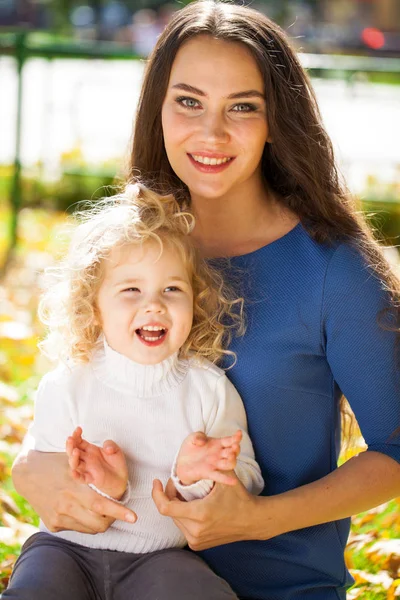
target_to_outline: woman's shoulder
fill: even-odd
[[[354,311],[354,315],[368,314],[372,316],[377,314],[378,312],[391,306],[391,299],[385,282],[372,263],[364,254],[361,249],[350,243],[340,243],[332,254],[326,270],[323,293],[323,301],[325,309],[338,311],[342,306],[341,310]]]
[[[351,283],[353,288],[356,282],[360,283],[368,281],[371,278],[379,282],[380,280],[378,273],[361,249],[354,244],[349,242],[341,242],[332,248],[327,265],[327,279],[332,283]]]

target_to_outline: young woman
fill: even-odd
[[[245,336],[231,345],[239,359],[229,375],[245,402],[250,433],[266,485],[263,496],[251,496],[243,486],[216,486],[206,499],[185,503],[164,492],[159,481],[154,483],[153,498],[162,515],[172,516],[190,543],[242,598],[254,600],[342,600],[351,581],[344,563],[343,553],[349,529],[349,517],[400,494],[399,377],[397,346],[399,327],[399,286],[337,174],[331,144],[323,128],[310,83],[280,28],[255,10],[206,0],[192,3],[177,14],[161,36],[148,64],[136,121],[131,166],[133,176],[138,170],[147,185],[157,191],[172,191],[197,217],[193,238],[207,258],[229,257],[232,269],[241,271],[240,292],[245,296],[248,327]],[[123,518],[119,507],[74,483],[68,476],[66,457],[22,453],[14,469],[15,486],[32,504],[52,530],[71,529],[94,533],[108,527],[112,518]],[[358,420],[369,449],[337,469],[340,440],[340,399],[345,394]],[[52,482],[52,498],[46,496],[45,479]],[[230,277],[230,267],[223,264],[225,276]]]

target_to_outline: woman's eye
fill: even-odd
[[[255,105],[248,103],[242,103],[235,105],[232,110],[233,110],[236,112],[251,112],[255,111],[257,107]]]
[[[199,105],[199,102],[193,98],[187,97],[180,97],[176,99],[177,103],[189,109],[197,109]]]

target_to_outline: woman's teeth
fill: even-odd
[[[205,157],[197,155],[191,155],[193,159],[197,162],[207,165],[220,165],[232,160],[232,158],[231,157],[219,158],[215,158]]]

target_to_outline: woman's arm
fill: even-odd
[[[160,481],[155,481],[153,489],[153,499],[161,515],[173,517],[175,522],[185,535],[191,548],[195,550],[202,550],[222,544],[252,539],[265,540],[287,532],[341,519],[362,512],[400,495],[400,465],[393,459],[381,453],[367,451],[351,459],[333,472],[319,480],[278,495],[267,497],[251,496],[239,481],[236,486],[225,486],[218,484],[206,498],[188,503],[182,502],[175,497],[171,486],[167,487],[168,496],[163,490]]]
[[[134,515],[129,509],[118,503],[101,496],[86,485],[74,481],[70,474],[66,453],[48,453],[31,450],[32,445],[28,435],[23,448],[13,464],[12,477],[17,492],[27,499],[49,530],[53,532],[64,530],[72,530],[92,534],[105,531],[116,519],[134,522]]]

